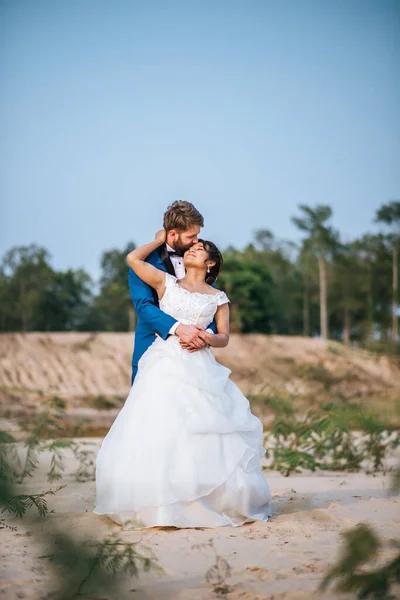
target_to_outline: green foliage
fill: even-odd
[[[46,479],[51,482],[62,479],[65,469],[65,450],[70,451],[78,461],[79,466],[75,474],[76,480],[81,482],[94,480],[95,474],[95,454],[89,443],[85,442],[78,443],[72,439],[61,437],[65,434],[63,425],[65,402],[55,397],[43,403],[42,410],[33,417],[31,427],[19,453],[17,449],[17,445],[14,439],[10,434],[0,431],[0,466],[2,470],[3,476],[15,482],[23,483],[27,477],[32,477],[39,464],[39,455],[44,452],[50,453],[50,464]],[[9,469],[13,464],[12,473],[6,473],[5,469]]]
[[[277,239],[270,230],[259,228],[244,249],[227,248],[224,253],[225,265],[218,282],[219,287],[224,288],[230,297],[232,331],[244,333],[265,333],[316,336],[329,334],[331,338],[364,345],[377,352],[399,353],[399,344],[396,335],[398,288],[394,281],[399,258],[400,218],[400,201],[394,201],[384,205],[377,211],[376,219],[387,228],[388,233],[366,234],[345,244],[330,223],[332,211],[328,205],[299,205],[299,214],[291,220],[305,234],[300,244]],[[105,250],[101,259],[101,276],[98,287],[83,270],[56,271],[51,265],[51,258],[47,250],[35,245],[16,247],[7,252],[0,263],[0,331],[126,331],[134,329],[136,319],[129,293],[126,255],[135,247],[131,241],[125,248]],[[76,351],[90,350],[92,338],[76,347]]]
[[[320,363],[310,363],[308,364],[304,364],[297,366],[295,371],[297,376],[298,376],[309,381],[313,381],[322,384],[325,390],[329,390],[333,386],[343,379],[339,378],[332,375],[333,374]]]
[[[42,518],[48,513],[47,496],[52,495],[65,487],[65,484],[54,490],[48,490],[39,494],[11,493],[11,489],[15,489],[15,483],[21,484],[28,477],[32,478],[39,465],[39,454],[46,451],[51,453],[51,459],[47,478],[50,482],[62,479],[65,470],[63,453],[67,449],[71,449],[79,462],[78,470],[75,475],[77,481],[86,481],[94,479],[95,465],[95,456],[93,451],[83,448],[72,440],[50,440],[42,441],[36,438],[35,433],[30,432],[25,444],[25,459],[22,464],[18,453],[15,439],[9,434],[5,432],[0,432],[0,508],[3,514],[6,510],[18,518],[24,516],[28,509],[35,507]]]
[[[273,307],[271,303],[270,293],[272,285],[272,280],[268,269],[265,265],[242,258],[235,253],[227,255],[224,262],[224,268],[218,282],[220,288],[224,289],[230,298],[232,306],[232,325],[234,330],[246,333],[257,331],[265,333],[271,332],[272,324]]]
[[[327,225],[327,221],[332,217],[332,210],[330,206],[326,205],[317,205],[314,209],[306,205],[302,205],[298,206],[303,216],[292,218],[293,223],[302,231],[308,234],[310,248],[314,251],[316,255],[320,255],[325,256],[331,252],[335,245],[337,236],[331,227]]]
[[[270,459],[269,468],[279,471],[287,477],[293,472],[299,472],[303,469],[318,470],[316,469],[358,471],[363,468],[375,472],[384,469],[384,460],[388,454],[400,445],[400,434],[380,422],[377,418],[358,408],[327,403],[322,409],[309,410],[303,418],[297,417],[295,412],[284,406],[277,405],[274,420],[266,438],[266,457]],[[354,431],[360,432],[354,435]]]
[[[133,329],[134,323],[134,315],[133,306],[129,291],[128,282],[128,266],[126,260],[126,255],[135,248],[135,244],[131,242],[122,250],[114,249],[104,252],[101,260],[102,274],[100,282],[100,289],[99,293],[92,302],[86,325],[87,331],[127,331]]]
[[[13,483],[15,472],[12,467],[12,463],[19,462],[19,459],[16,447],[16,441],[13,436],[6,432],[0,430],[0,510],[1,514],[8,512],[16,517],[22,518],[28,510],[33,507],[37,509],[39,516],[43,517],[47,515],[48,509],[46,497],[54,494],[65,486],[62,486],[55,490],[50,490],[37,494],[23,494],[15,493]],[[37,456],[35,456],[35,460],[31,459],[29,465],[29,475],[31,475],[38,465]]]
[[[256,403],[261,405],[266,408],[269,408],[272,412],[282,416],[292,417],[295,413],[295,408],[293,402],[289,399],[281,396],[277,394],[278,395],[249,395],[248,398],[249,402],[252,404]]]
[[[65,400],[58,397],[59,396],[55,396],[51,399],[50,404],[51,406],[56,409],[65,410],[66,406],[66,402]]]
[[[376,217],[375,221],[384,223],[389,226],[392,226],[396,231],[396,235],[400,235],[400,201],[393,201],[383,205],[377,210]]]
[[[69,600],[84,596],[108,593],[115,597],[122,597],[120,581],[116,576],[128,576],[137,578],[142,571],[146,572],[152,569],[162,571],[155,556],[149,548],[143,546],[138,542],[133,543],[125,542],[114,533],[101,541],[92,539],[76,540],[58,529],[50,517],[45,531],[39,531],[40,541],[43,545],[43,555],[38,558],[49,560],[49,566],[54,572],[57,589],[45,596],[60,600]],[[19,518],[28,518],[27,512],[34,507],[41,518],[49,517],[49,511],[47,497],[52,496],[67,486],[65,485],[37,494],[19,492],[14,480],[14,463],[19,461],[15,438],[9,433],[0,431],[0,514],[6,514]],[[26,440],[28,454],[33,448],[37,454],[29,459],[29,469],[26,460],[22,475],[32,476],[38,465],[38,452],[48,451],[52,452],[52,461],[48,475],[49,479],[58,479],[63,471],[63,452],[72,448],[81,464],[76,478],[80,481],[87,480],[85,470],[94,466],[94,455],[71,440],[41,440],[40,436],[58,431],[61,413],[51,414],[43,410],[38,416]],[[0,528],[15,531],[16,527],[8,525],[5,517],[0,519]],[[53,411],[60,408],[59,398],[54,398],[48,403]],[[31,526],[35,526],[37,521],[31,521]]]
[[[12,248],[4,257],[0,265],[0,331],[54,331],[79,329],[86,318],[90,299],[92,282],[90,278],[83,270],[60,272],[55,271],[50,264],[50,256],[46,249],[33,245]]]
[[[272,315],[271,322],[271,333],[297,334],[302,329],[302,287],[301,274],[296,261],[296,248],[293,243],[275,238],[269,230],[257,230],[255,234],[255,243],[250,245],[243,251],[243,255],[247,260],[265,265],[268,269],[272,280],[272,284],[269,292]]]
[[[75,457],[78,461],[79,465],[77,470],[75,474],[75,477],[78,482],[93,481],[95,480],[95,472],[96,466],[95,455],[92,449],[88,448],[88,443],[82,442],[80,445],[74,442],[71,446]]]
[[[337,580],[336,589],[341,592],[357,592],[359,598],[368,598],[376,600],[395,600],[391,592],[391,588],[394,583],[400,583],[400,554],[383,566],[374,570],[366,570],[364,565],[376,558],[381,542],[370,526],[362,523],[343,534],[345,545],[341,557],[321,583],[321,589],[326,589],[333,581]]]
[[[118,405],[114,401],[108,399],[102,395],[99,395],[94,398],[92,403],[93,407],[102,410],[106,410],[114,408]]]
[[[38,558],[49,560],[49,567],[55,571],[57,587],[50,595],[58,600],[70,600],[83,595],[108,592],[120,596],[121,591],[115,575],[127,575],[137,578],[141,571],[145,572],[154,569],[161,571],[156,558],[152,552],[138,543],[126,543],[114,534],[100,541],[89,539],[78,541],[57,529],[55,523],[50,520],[46,528],[46,533],[41,531],[41,541],[43,545],[43,555]],[[19,494],[8,476],[12,470],[11,466],[5,467],[3,460],[0,475],[0,514],[8,513],[17,518],[27,518],[26,514],[30,508],[34,507],[42,518],[48,517],[49,513],[46,497],[55,494],[65,486],[61,486],[55,490],[49,490],[39,494]],[[12,444],[13,440],[6,434],[2,433],[0,437],[2,444]],[[0,529],[7,528],[15,532],[15,527],[8,525],[4,517],[0,521]],[[2,447],[3,458],[6,452]]]
[[[66,486],[61,486],[54,490],[48,490],[42,493],[36,494],[21,494],[11,495],[8,491],[6,484],[2,480],[2,490],[0,494],[0,507],[2,515],[6,511],[16,517],[22,518],[29,509],[35,506],[40,517],[45,517],[48,513],[48,509],[46,496],[53,495]]]
[[[146,572],[153,570],[162,571],[155,556],[149,548],[142,546],[137,542],[133,543],[125,542],[114,534],[101,541],[86,540],[79,544],[67,535],[58,531],[54,528],[49,541],[48,547],[57,549],[47,556],[50,560],[50,564],[57,572],[59,583],[57,594],[57,600],[69,600],[88,594],[92,595],[100,593],[104,598],[104,593],[110,593],[115,597],[120,597],[121,592],[116,575],[126,575],[137,578],[141,571]]]

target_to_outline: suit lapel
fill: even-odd
[[[163,263],[166,270],[169,274],[175,276],[175,271],[170,258],[167,251],[166,244],[164,244],[158,249],[158,253],[162,262]]]

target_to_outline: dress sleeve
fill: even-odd
[[[231,302],[225,292],[222,291],[217,294],[217,302],[218,306],[220,306],[224,304]]]

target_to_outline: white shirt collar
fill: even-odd
[[[175,251],[167,242],[166,244],[166,248],[168,252],[175,252]]]

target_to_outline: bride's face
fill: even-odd
[[[199,243],[193,245],[190,249],[188,249],[184,255],[184,264],[186,268],[202,268],[206,272],[208,266],[212,267],[215,263],[209,260],[209,256],[207,251],[205,250],[202,242],[197,242]]]

